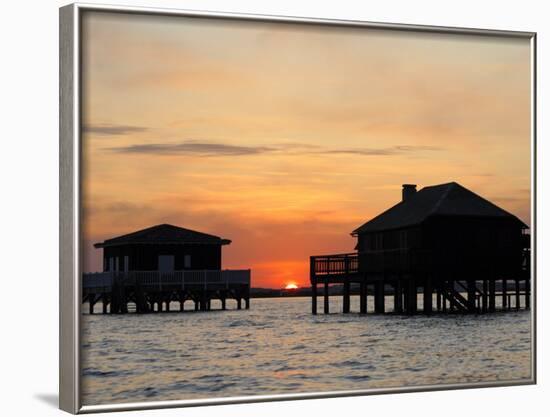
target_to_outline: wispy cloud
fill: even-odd
[[[89,133],[97,135],[108,136],[124,135],[132,133],[138,133],[147,131],[150,128],[139,126],[125,125],[103,124],[96,124],[92,125],[83,125],[83,133]]]
[[[311,153],[334,154],[348,154],[353,155],[376,156],[389,156],[409,153],[439,151],[443,151],[443,147],[423,146],[397,145],[399,146],[395,146],[382,148],[357,148],[335,149],[328,149]]]
[[[177,155],[212,156],[234,156],[259,154],[276,151],[276,148],[257,146],[241,146],[217,143],[210,143],[202,142],[188,141],[186,142],[171,144],[166,143],[146,144],[139,144],[121,147],[108,148],[109,150],[120,153],[137,154]]]
[[[231,156],[256,155],[270,153],[293,154],[300,155],[311,154],[322,154],[326,155],[335,154],[343,154],[373,156],[385,156],[419,152],[441,151],[444,148],[429,146],[420,146],[400,145],[391,147],[379,148],[347,148],[339,149],[323,148],[319,146],[299,143],[285,143],[267,146],[246,146],[207,142],[191,141],[187,141],[179,143],[169,143],[137,144],[126,146],[107,148],[107,150],[118,153],[137,154],[176,155],[205,156]]]

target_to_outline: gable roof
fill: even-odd
[[[99,248],[132,244],[199,244],[222,245],[231,244],[230,240],[221,238],[216,236],[172,225],[168,224],[161,224],[120,236],[105,240],[104,242],[94,244],[94,247]]]
[[[520,219],[457,183],[452,182],[443,184],[425,187],[412,195],[408,199],[397,204],[364,224],[353,231],[352,235],[368,232],[395,229],[420,224],[429,217],[437,215],[448,216],[467,216],[501,218],[506,217],[516,219],[523,228],[529,228]]]

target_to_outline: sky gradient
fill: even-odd
[[[530,223],[530,49],[529,40],[459,35],[416,33],[366,29],[86,12],[83,18],[83,217],[84,271],[101,271],[102,250],[92,248],[92,243],[160,223],[168,223],[229,238],[234,242],[223,248],[223,268],[252,268],[253,287],[282,287],[289,282],[307,286],[310,255],[354,251],[350,231],[399,201],[402,183],[416,183],[419,187],[452,181],[456,181]]]

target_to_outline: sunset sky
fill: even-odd
[[[92,248],[92,243],[157,224],[168,223],[232,239],[232,244],[223,248],[223,268],[252,268],[253,287],[283,287],[290,281],[307,286],[310,255],[352,251],[355,243],[349,232],[400,200],[401,183],[414,183],[421,187],[454,180],[530,223],[530,47],[528,39],[518,39],[249,22],[86,12],[83,19],[83,193],[84,271],[101,271],[102,250]]]

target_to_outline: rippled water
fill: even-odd
[[[251,299],[251,310],[239,310],[138,315],[84,315],[82,321],[84,345],[82,351],[83,379],[83,401],[86,405],[130,402],[327,391],[449,383],[521,379],[530,377],[530,313],[525,311],[475,315],[453,315],[413,316],[338,314],[311,316],[309,298]],[[333,296],[331,311],[341,311],[339,299]],[[352,309],[358,312],[358,299],[352,297]]]

